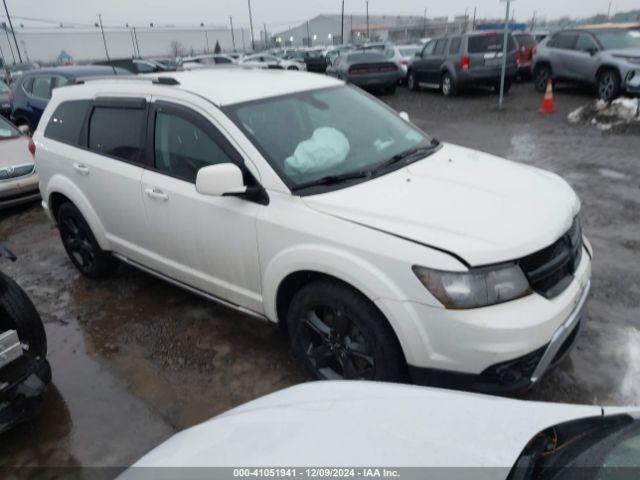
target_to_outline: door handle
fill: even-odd
[[[151,198],[154,199],[163,201],[167,201],[169,200],[169,196],[161,190],[156,188],[148,188],[146,189],[145,190],[145,194]]]
[[[88,175],[90,172],[89,168],[85,165],[80,163],[74,163],[73,166],[74,169],[78,172],[84,175]]]

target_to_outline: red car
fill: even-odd
[[[514,32],[513,34],[518,44],[518,49],[516,53],[517,73],[520,78],[531,78],[532,74],[531,67],[534,48],[537,44],[535,38],[531,33],[521,32]]]

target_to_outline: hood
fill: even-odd
[[[0,139],[0,169],[5,167],[30,164],[34,164],[34,160],[28,149],[29,140],[28,137],[22,136],[17,137],[4,140]]]
[[[616,49],[606,50],[606,54],[607,53],[611,55],[618,56],[631,57],[640,58],[640,49],[638,48],[627,48],[625,49]]]
[[[315,210],[356,223],[456,254],[473,267],[517,259],[537,251],[553,243],[569,229],[580,207],[579,199],[569,185],[557,175],[529,166],[509,161],[484,153],[444,143],[442,148],[430,156],[396,171],[357,185],[328,193],[304,197],[305,203]]]
[[[197,426],[177,434],[139,460],[133,467],[214,466],[362,466],[505,467],[490,471],[490,478],[504,479],[527,443],[537,433],[551,426],[574,419],[601,415],[601,407],[571,405],[525,401],[431,388],[373,382],[345,381],[329,382],[324,381],[301,384],[258,399]]]

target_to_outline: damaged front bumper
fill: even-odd
[[[51,379],[51,370],[49,364],[45,358],[32,356],[22,350],[16,332],[12,330],[0,335],[0,434],[18,424],[27,421],[37,414],[41,407],[43,395]]]

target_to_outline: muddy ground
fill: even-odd
[[[47,395],[44,411],[36,420],[0,437],[0,465],[125,466],[175,432],[258,396],[306,380],[290,358],[286,340],[275,327],[201,299],[124,265],[112,279],[95,283],[80,276],[68,261],[55,230],[51,227],[37,204],[0,214],[0,240],[20,257],[16,263],[3,262],[1,268],[24,286],[43,317],[49,339],[49,356],[53,370],[53,384]],[[588,125],[571,125],[566,117],[569,112],[593,100],[591,93],[572,89],[556,90],[557,114],[544,117],[537,112],[542,97],[528,84],[514,86],[502,111],[498,111],[496,95],[476,91],[451,100],[432,92],[412,93],[402,87],[395,95],[380,97],[395,109],[407,111],[414,122],[438,138],[558,172],[572,184],[583,201],[583,226],[595,249],[592,295],[588,305],[589,319],[570,357],[525,397],[533,399],[593,404],[640,404],[640,269],[637,262],[640,251],[640,135],[632,131],[602,132]]]

